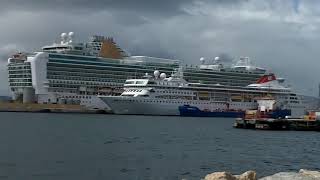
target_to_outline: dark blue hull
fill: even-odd
[[[241,118],[245,116],[245,111],[212,111],[214,112],[203,111],[196,107],[187,105],[183,105],[185,106],[179,106],[180,117],[181,116],[199,117],[224,117],[237,118]]]
[[[280,109],[277,109],[267,114],[270,116],[268,117],[276,119],[280,118],[284,119],[282,118],[286,118],[286,116],[291,116],[291,110],[287,109],[282,109],[284,110]]]

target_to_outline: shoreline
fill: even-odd
[[[6,102],[1,102],[0,105],[0,112],[18,112],[39,113],[69,113],[90,114],[113,114],[111,110],[90,109],[88,109],[84,106],[80,105],[64,104],[44,104],[30,103],[22,104],[24,103]]]

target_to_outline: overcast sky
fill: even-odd
[[[294,89],[305,94],[317,95],[320,78],[320,29],[320,1],[315,0],[184,0],[65,0],[0,0],[0,75],[0,94],[9,94],[6,67],[7,57],[15,51],[34,51],[40,49],[44,45],[50,44],[57,40],[60,33],[74,31],[77,41],[85,41],[90,35],[97,34],[113,36],[120,46],[133,55],[144,55],[179,59],[186,63],[198,64],[200,57],[212,58],[220,54],[226,54],[231,57],[248,56],[258,65],[273,71],[279,76],[287,79]]]

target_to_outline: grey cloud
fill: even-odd
[[[11,55],[16,52],[17,52],[17,48],[19,48],[14,44],[6,44],[8,45],[0,46],[0,62],[7,62],[7,60],[10,56]]]
[[[224,62],[228,63],[229,62],[230,63],[234,61],[235,59],[236,58],[232,57],[232,55],[225,52],[221,52],[223,53],[219,53],[218,56],[221,61]]]
[[[48,11],[70,13],[85,13],[89,14],[94,13],[101,11],[113,11],[111,12],[119,11],[134,12],[144,14],[144,13],[153,14],[157,14],[163,16],[176,14],[183,12],[178,8],[181,6],[188,3],[193,2],[193,0],[160,0],[162,1],[154,0],[96,0],[67,0],[69,1],[61,0],[53,0],[49,1],[37,0],[2,0],[1,3],[1,10],[4,11],[12,10],[25,11],[32,11],[36,13],[43,11]]]
[[[8,81],[7,76],[6,65],[5,63],[1,63],[0,61],[0,84],[1,82],[0,89],[0,96],[3,95],[8,95],[10,94]]]
[[[5,95],[9,94],[9,88],[8,81],[7,77],[8,77],[6,68],[7,60],[12,53],[16,52],[16,48],[18,48],[14,45],[7,45],[0,47],[0,85],[0,95],[6,94]]]
[[[253,0],[246,1],[220,0],[209,1],[189,0],[175,0],[155,1],[147,0],[135,1],[131,0],[97,1],[72,0],[64,2],[60,1],[43,1],[37,0],[31,1],[5,0],[0,2],[0,22],[1,26],[0,33],[0,54],[7,54],[1,48],[13,43],[19,51],[37,51],[41,46],[53,43],[61,32],[75,31],[77,41],[85,41],[91,34],[97,34],[113,36],[119,45],[134,55],[144,55],[178,59],[189,64],[198,64],[200,56],[212,59],[216,56],[222,56],[229,61],[242,56],[249,56],[258,65],[272,70],[280,76],[286,78],[294,87],[303,92],[310,94],[309,89],[313,89],[311,93],[316,94],[319,74],[318,68],[320,64],[317,59],[320,55],[317,49],[320,38],[316,30],[320,27],[312,18],[318,13],[316,9],[312,8],[312,4],[303,2],[299,4],[299,15],[294,14],[290,15],[293,11],[292,5],[280,0],[271,0],[273,5],[269,5],[269,1]],[[5,77],[5,66],[1,64],[0,69],[1,77]],[[0,82],[6,82],[7,78],[0,78]],[[3,63],[6,62],[6,57],[1,57]]]
[[[196,4],[200,2],[205,3],[213,3],[220,6],[223,5],[237,4],[241,2],[246,2],[241,0],[67,0],[69,1],[61,0],[53,0],[49,1],[37,0],[1,0],[0,12],[15,11],[30,11],[35,13],[52,11],[52,12],[69,14],[72,13],[78,13],[84,15],[89,14],[93,14],[102,11],[109,11],[118,15],[122,13],[127,13],[129,12],[135,14],[146,15],[159,18],[163,18],[187,13],[181,8],[187,5],[192,5]]]

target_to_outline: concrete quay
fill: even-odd
[[[108,114],[112,111],[104,110],[88,109],[84,106],[80,105],[64,104],[46,104],[26,103],[6,102],[0,102],[0,112],[43,112],[50,113],[48,112],[61,113],[104,113]]]

